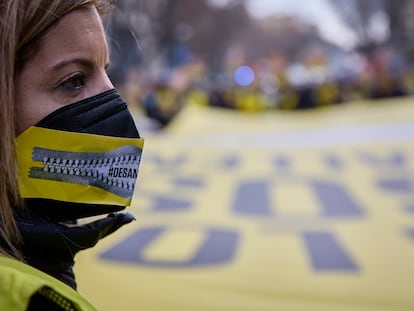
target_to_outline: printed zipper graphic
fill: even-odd
[[[142,150],[134,145],[127,145],[111,151],[99,153],[89,152],[70,152],[46,149],[37,147],[33,148],[32,159],[43,163],[43,167],[31,167],[29,177],[34,178],[66,182],[87,185],[95,186],[122,197],[127,198],[132,198],[138,171]]]

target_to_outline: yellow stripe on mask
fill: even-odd
[[[140,138],[125,138],[55,130],[36,127],[31,127],[17,138],[17,153],[19,172],[19,187],[22,198],[38,198],[58,200],[67,202],[126,206],[130,205],[138,171],[144,140]]]

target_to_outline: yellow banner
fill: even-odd
[[[93,250],[80,253],[76,267],[80,291],[101,310],[207,311],[228,310],[241,311],[292,310],[403,311],[414,310],[414,182],[414,115],[412,111],[412,97],[401,100],[349,104],[327,109],[299,112],[252,114],[197,107],[186,107],[167,131],[147,138],[141,173],[142,182],[136,190],[131,210],[138,221],[104,240]]]

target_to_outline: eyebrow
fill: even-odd
[[[63,61],[62,61],[53,66],[52,69],[53,71],[57,71],[69,65],[74,64],[78,64],[91,69],[96,67],[96,63],[88,59],[84,58],[75,58]],[[109,62],[105,64],[105,68],[107,68],[109,66]]]

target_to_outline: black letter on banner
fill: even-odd
[[[186,268],[217,265],[227,263],[233,259],[239,239],[238,233],[231,230],[216,228],[209,228],[205,229],[205,238],[203,242],[196,251],[193,257],[180,262],[164,260],[147,260],[143,255],[146,248],[153,243],[156,243],[157,239],[164,234],[168,234],[168,227],[164,226],[156,226],[142,229],[136,232],[123,241],[101,254],[101,258],[107,260],[131,263],[144,266],[152,267],[175,268]]]

